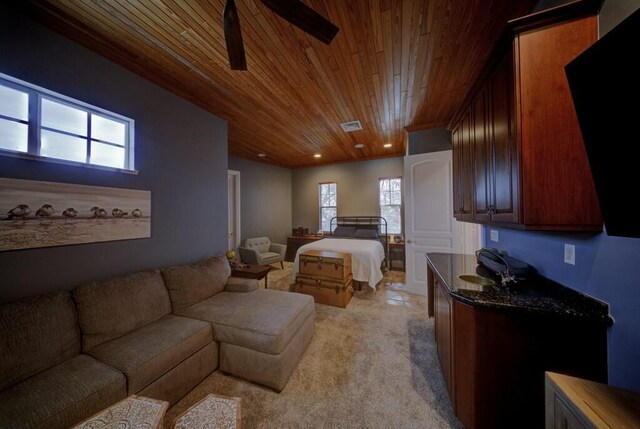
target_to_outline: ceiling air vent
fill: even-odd
[[[351,132],[358,131],[363,129],[361,124],[360,121],[356,120],[356,121],[347,122],[340,124],[342,128],[345,132]]]

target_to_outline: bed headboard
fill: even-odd
[[[388,244],[389,240],[387,230],[387,222],[385,218],[380,216],[343,216],[339,217],[333,217],[330,222],[330,230],[329,234],[333,236],[333,231],[338,227],[353,227],[356,229],[373,230],[378,232],[378,238],[384,247],[385,257],[388,261]]]

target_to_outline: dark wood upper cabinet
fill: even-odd
[[[492,208],[491,218],[494,222],[515,224],[520,221],[519,212],[519,183],[518,148],[515,128],[513,62],[513,52],[509,50],[496,69],[490,80],[491,108],[491,121],[490,125],[492,145],[491,149],[492,175],[491,179],[492,193]]]
[[[564,66],[597,40],[597,19],[595,15],[568,18],[562,22],[543,20],[537,28],[530,20],[495,52],[489,66],[452,122],[452,129],[457,130],[453,145],[454,167],[454,195],[462,196],[454,201],[454,214],[458,220],[495,224],[531,230],[602,231],[602,218],[581,134],[564,70]]]
[[[462,188],[461,192],[462,198],[462,206],[460,212],[460,219],[466,221],[471,221],[473,218],[473,182],[473,141],[472,118],[471,111],[467,111],[461,122],[461,141],[460,146],[461,152],[461,165],[462,169],[461,178]]]
[[[493,181],[491,176],[492,172],[491,158],[492,146],[489,132],[491,127],[489,113],[489,88],[485,87],[473,104],[473,175],[474,183],[472,188],[474,195],[473,218],[479,221],[487,222],[491,220],[491,194]]]
[[[453,200],[454,206],[453,210],[455,218],[462,218],[463,202],[462,190],[464,186],[462,182],[463,178],[462,160],[461,137],[462,132],[460,126],[458,126],[452,130],[452,140],[453,154],[452,158],[453,166]]]

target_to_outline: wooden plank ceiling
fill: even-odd
[[[258,0],[236,0],[247,56],[248,71],[231,71],[227,59],[222,26],[223,0],[36,0],[29,2],[28,13],[54,30],[229,121],[229,154],[288,167],[295,167],[403,155],[405,142],[404,131],[446,125],[476,78],[508,20],[528,13],[536,2],[530,0],[304,0],[307,4],[341,28],[331,45],[324,45],[275,15]],[[339,123],[360,119],[364,129],[353,133],[343,133]],[[358,142],[366,145],[361,149],[353,148]],[[314,158],[313,153],[321,153],[321,159]]]

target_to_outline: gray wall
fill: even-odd
[[[599,14],[599,33],[601,37],[609,31],[636,10],[640,8],[640,0],[606,0],[603,4]],[[533,11],[538,11],[543,10],[563,4],[568,3],[573,0],[539,0]]]
[[[338,216],[361,215],[379,215],[378,188],[378,178],[403,175],[403,157],[382,159],[309,168],[293,169],[292,196],[293,214],[292,219],[294,227],[301,226],[308,227],[310,232],[318,232],[318,183],[323,182],[337,182],[338,206]]]
[[[16,178],[148,190],[152,196],[152,238],[7,252],[0,253],[0,302],[58,289],[69,289],[84,281],[122,274],[138,270],[187,262],[224,251],[226,247],[227,213],[227,127],[226,122],[39,25],[0,6],[0,72],[127,116],[136,120],[136,166],[140,174],[134,175],[20,159],[0,157],[0,176]]]
[[[445,128],[435,128],[433,129],[425,130],[408,133],[408,155],[411,155],[449,150],[453,149],[452,148],[451,132]]]
[[[606,0],[602,7],[599,16],[599,32],[601,37],[617,25],[632,13],[640,8],[640,0]]]
[[[229,169],[240,171],[241,207],[241,238],[267,236],[274,242],[285,244],[287,236],[291,234],[292,218],[292,173],[290,169],[283,168],[235,157],[229,157]]]

